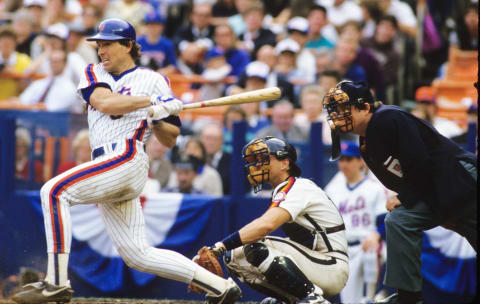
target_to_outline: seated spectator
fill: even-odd
[[[372,51],[373,54],[379,63],[382,71],[384,86],[395,85],[397,81],[398,72],[401,62],[401,57],[394,45],[397,34],[398,26],[396,19],[392,16],[382,16],[380,18],[373,38],[367,39],[362,41],[362,45]]]
[[[434,88],[425,86],[417,89],[415,93],[415,98],[416,102],[423,106],[425,110],[425,118],[439,133],[448,138],[456,137],[464,133],[465,131],[452,121],[446,118],[438,117],[437,112],[436,96]]]
[[[73,21],[74,15],[73,15],[67,11],[67,1],[63,0],[47,0],[46,3],[42,23],[42,27],[45,28],[58,23],[68,23]]]
[[[204,68],[203,65],[204,56],[207,50],[205,46],[200,43],[194,42],[186,43],[183,48],[177,61],[177,68],[180,73],[184,75],[197,75],[202,74]]]
[[[380,8],[384,15],[390,15],[394,16],[397,20],[399,27],[400,32],[401,32],[414,39],[415,39],[417,32],[417,20],[413,10],[408,3],[398,0],[380,0],[379,3]]]
[[[30,176],[30,169],[31,159],[29,158],[30,154],[30,150],[32,145],[31,138],[28,130],[21,128],[17,128],[15,133],[16,137],[16,148],[15,152],[16,157],[15,166],[15,179],[25,181],[33,180],[37,183],[43,182],[43,163],[37,160],[34,160],[33,169],[33,177]]]
[[[316,72],[315,57],[311,49],[304,48],[308,40],[309,26],[307,19],[298,16],[294,17],[288,21],[287,26],[288,38],[298,43],[299,47],[299,51],[297,53],[296,61],[296,65],[302,76],[303,77],[299,77],[303,84],[313,82],[315,77]]]
[[[318,82],[318,78],[320,74],[327,70],[331,69],[332,62],[334,57],[334,50],[333,50],[326,48],[319,48],[315,50],[315,55],[316,75],[316,79]]]
[[[363,19],[361,23],[362,25],[362,39],[368,39],[373,37],[375,32],[376,26],[380,17],[384,14],[383,13],[380,8],[378,0],[361,0],[359,4],[362,10]]]
[[[50,68],[52,72],[49,77],[37,80],[31,83],[19,97],[10,99],[9,102],[15,103],[20,102],[25,105],[30,105],[40,109],[45,109],[49,111],[67,111],[77,113],[81,113],[83,109],[76,92],[76,87],[69,78],[65,76],[64,72],[66,64],[66,53],[62,50],[54,50],[50,52],[49,60]]]
[[[32,20],[31,18],[32,24],[32,32],[36,34],[40,33],[42,31],[43,27],[42,21],[44,16],[45,10],[45,8],[47,0],[24,0],[23,3],[24,7],[25,7],[27,12],[31,14]],[[32,56],[31,52],[29,55]]]
[[[356,1],[348,0],[318,0],[317,3],[325,7],[327,10],[328,21],[332,24],[337,28],[341,27],[345,23],[350,20],[353,20],[359,22],[362,20],[362,12]]]
[[[228,22],[228,18],[237,14],[237,10],[235,6],[234,0],[216,0],[212,7],[212,24],[216,25]]]
[[[478,4],[471,3],[473,4],[468,5],[465,11],[458,22],[455,30],[450,35],[449,39],[450,45],[460,48],[462,50],[478,50],[478,35],[479,31],[478,29],[479,19],[478,8]]]
[[[322,140],[323,144],[327,145],[331,145],[331,134],[329,125],[327,119],[326,115],[323,111],[323,98],[326,92],[320,86],[316,85],[308,85],[303,87],[301,92],[300,99],[301,104],[303,113],[299,113],[295,114],[294,119],[294,124],[300,128],[303,132],[303,133],[308,135],[310,132],[311,124],[315,122],[322,122]]]
[[[262,27],[264,16],[264,5],[260,2],[256,2],[247,8],[243,15],[246,25],[246,31],[239,36],[239,41],[237,44],[237,48],[246,50],[254,61],[256,59],[257,53],[260,48],[265,45],[270,45],[274,46],[276,43],[276,35],[270,30],[266,28]]]
[[[215,27],[211,23],[212,8],[210,3],[206,2],[194,3],[190,16],[190,20],[189,24],[180,27],[174,35],[174,43],[177,49],[181,53],[189,43],[194,42],[199,43],[208,49],[213,47],[213,38]]]
[[[206,194],[205,192],[195,186],[195,182],[194,182],[197,177],[197,172],[201,162],[194,156],[182,153],[182,154],[175,158],[173,163],[175,172],[174,176],[172,178],[176,178],[175,184],[162,189],[162,192],[168,192],[188,194]]]
[[[145,27],[145,34],[138,37],[137,42],[141,47],[141,51],[140,64],[150,68],[165,75],[171,74],[176,71],[176,56],[173,42],[169,39],[163,36],[165,20],[162,16],[155,11],[151,11],[146,14],[144,19]]]
[[[244,14],[249,7],[253,4],[259,1],[257,0],[234,0],[234,4],[237,12],[238,13],[228,18],[227,23],[231,28],[235,34],[237,36],[238,36],[244,33],[246,29],[246,24],[244,18]]]
[[[1,102],[11,97],[16,96],[23,90],[24,86],[22,83],[11,77],[24,73],[26,69],[31,63],[30,57],[25,54],[19,53],[15,51],[16,47],[16,35],[12,29],[6,25],[0,28],[0,82],[0,102]]]
[[[274,136],[285,140],[289,142],[304,142],[308,140],[308,136],[301,128],[297,126],[293,123],[294,115],[294,108],[290,102],[286,100],[280,100],[273,106],[271,115],[272,125],[263,129],[258,132],[256,137]]]
[[[72,142],[73,153],[74,155],[74,160],[69,162],[60,163],[58,167],[56,175],[58,175],[74,167],[87,162],[91,160],[91,148],[89,138],[89,133],[88,129],[81,129],[76,135]]]
[[[366,82],[367,78],[366,73],[363,67],[359,65],[354,63],[357,55],[358,42],[352,39],[340,38],[336,45],[334,52],[334,58],[330,66],[330,69],[337,70],[341,75],[342,79],[347,79],[353,81],[362,81]]]
[[[102,17],[103,13],[101,9],[90,1],[91,2],[87,2],[83,7],[82,13],[80,17],[79,16],[81,23],[82,24],[85,30],[84,35],[88,37],[94,35],[96,31],[96,28]]]
[[[327,12],[325,7],[318,5],[314,5],[310,10],[307,17],[309,26],[308,41],[304,48],[311,49],[315,49],[324,47],[329,48],[334,48],[334,43],[338,40],[338,35],[333,25],[328,22],[327,16]]]
[[[120,18],[125,20],[132,24],[136,29],[141,25],[143,17],[150,11],[154,8],[148,3],[143,1],[137,0],[118,0],[116,1],[110,1],[106,9],[104,19],[113,18]]]
[[[179,153],[184,153],[188,155],[196,157],[200,162],[197,168],[197,174],[193,182],[194,187],[202,191],[206,194],[213,196],[223,196],[223,187],[221,178],[217,170],[207,164],[207,153],[205,147],[199,139],[191,137],[186,143],[184,149]],[[177,183],[178,181],[174,173],[173,173],[168,183],[168,187],[174,187],[178,185]]]
[[[231,105],[226,110],[223,115],[223,137],[224,141],[223,150],[226,152],[231,154],[233,151],[233,127],[234,123],[242,121],[246,121],[246,114],[240,105]],[[246,138],[246,142],[249,142],[248,138],[254,139],[255,134],[251,134],[250,137],[247,131]]]
[[[33,15],[25,10],[18,10],[14,15],[13,19],[12,28],[16,36],[16,51],[27,55],[31,57],[32,53],[31,50],[33,41],[38,34],[34,32],[33,23]]]
[[[324,92],[328,92],[328,90],[335,87],[338,82],[340,82],[341,78],[341,77],[338,71],[334,70],[326,70],[319,74],[317,82],[319,86],[323,89]]]
[[[231,174],[230,170],[231,160],[231,154],[223,151],[223,138],[222,129],[219,125],[215,123],[211,123],[203,127],[200,134],[200,140],[204,146],[206,150],[207,154],[207,164],[211,166],[217,170],[221,177],[222,181],[223,190],[223,194],[226,195],[230,194],[230,178]]]
[[[228,64],[233,68],[229,75],[238,77],[242,74],[250,60],[249,54],[245,50],[241,50],[236,47],[236,37],[232,29],[229,25],[223,24],[215,27],[215,35],[214,33],[215,46],[219,48],[224,51]]]
[[[275,48],[275,52],[277,57],[277,63],[274,71],[284,79],[291,83],[302,83],[304,75],[297,67],[297,59],[300,48],[299,44],[295,41],[288,38],[278,42]]]
[[[164,146],[157,138],[157,137],[152,135],[148,140],[146,147],[146,152],[149,157],[149,177],[158,181],[160,185],[160,188],[164,188],[168,183],[173,169],[171,161],[167,158],[167,154],[169,150],[168,147]]]
[[[201,75],[206,79],[212,82],[203,84],[200,89],[198,99],[201,100],[207,100],[222,97],[226,86],[222,81],[228,76],[231,71],[231,66],[227,62],[225,56],[225,52],[219,48],[211,48],[205,55],[205,68]]]
[[[85,38],[86,36],[85,32],[85,28],[80,20],[78,20],[68,24],[69,34],[67,40],[67,48],[68,52],[74,52],[80,55],[86,63],[98,63],[99,59],[95,47],[88,43]]]

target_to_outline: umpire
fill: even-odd
[[[398,193],[398,199],[394,204],[387,207],[390,211],[385,220],[387,248],[387,267],[384,285],[399,289],[397,293],[386,299],[384,303],[423,303],[421,267],[422,232],[440,225],[456,232],[467,238],[472,247],[477,251],[477,199],[477,159],[475,155],[462,149],[453,142],[440,134],[428,123],[415,117],[400,107],[387,105],[375,101],[367,85],[361,82],[342,81],[329,91],[323,102],[328,114],[329,123],[332,130],[332,159],[337,158],[339,153],[338,141],[340,133],[352,133],[360,135],[360,144],[362,156],[370,169],[386,187]]]

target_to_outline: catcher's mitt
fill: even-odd
[[[223,271],[221,266],[214,252],[209,249],[211,248],[204,246],[198,251],[197,256],[194,257],[193,261],[202,267],[215,274],[223,278]],[[189,290],[202,294],[206,292],[192,284],[188,285]]]

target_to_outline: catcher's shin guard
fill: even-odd
[[[313,284],[290,258],[285,256],[276,256],[273,260],[268,269],[264,273],[265,276],[268,282],[280,288],[286,292],[295,296],[300,299],[305,297],[315,289]]]

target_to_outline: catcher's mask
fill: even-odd
[[[242,152],[242,156],[245,161],[245,169],[248,181],[254,188],[255,193],[262,190],[264,184],[270,180],[270,155],[274,155],[277,159],[281,160],[287,158],[290,160],[289,176],[301,176],[301,169],[296,165],[297,155],[295,148],[284,140],[270,136],[264,138],[254,139],[244,146]]]
[[[345,133],[353,131],[353,124],[351,108],[353,104],[359,109],[365,109],[365,103],[374,103],[374,98],[365,82],[340,81],[335,87],[330,89],[323,99],[323,103],[328,115],[328,120],[332,133],[332,156],[330,160],[337,160],[340,155],[340,133]]]

